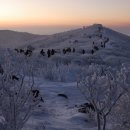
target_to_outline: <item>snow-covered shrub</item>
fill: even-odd
[[[118,105],[114,110],[111,115],[112,119],[113,129],[116,130],[129,130],[130,128],[130,98],[126,93],[120,100],[118,103]]]
[[[11,78],[11,75],[4,74],[6,75],[1,77],[0,78],[0,83],[1,81],[0,90],[0,107],[1,105],[0,111],[2,115],[5,119],[5,130],[20,130],[26,122],[30,115],[30,113],[32,110],[33,106],[35,106],[35,102],[34,104],[31,100],[29,101],[31,94],[31,88],[34,86],[30,86],[29,88],[29,84],[25,84],[24,81],[23,77],[21,80],[22,81],[16,81]]]
[[[3,66],[4,72],[3,74],[0,74],[0,116],[3,117],[2,124],[0,123],[1,130],[21,130],[21,129],[29,118],[30,117],[33,110],[41,101],[41,96],[39,90],[37,91],[38,93],[36,97],[32,90],[36,90],[34,83],[33,68],[34,66],[32,65],[30,60],[26,59],[25,58],[24,56],[16,55],[7,55],[10,53],[6,53],[5,57],[5,61],[3,58],[2,68]],[[27,72],[23,72],[26,70],[27,70]],[[28,76],[26,75],[27,73],[28,75]]]
[[[66,77],[69,69],[68,70],[68,66],[62,64],[59,66],[58,66],[55,64],[48,64],[46,67],[42,68],[43,76],[45,79],[53,81],[66,81]]]
[[[86,75],[87,66],[84,67],[83,65],[81,68],[81,66],[73,64],[66,65],[62,64],[58,65],[53,62],[47,62],[49,63],[45,65],[47,66],[43,66],[42,68],[39,68],[38,74],[40,75],[45,79],[52,81],[64,82],[75,81],[77,80],[77,78],[82,76],[83,78],[83,75]]]
[[[91,70],[90,74],[77,82],[77,85],[81,92],[85,97],[87,101],[87,102],[91,103],[94,108],[96,118],[97,122],[98,130],[105,130],[106,128],[107,118],[110,114],[112,110],[116,105],[119,100],[126,92],[126,90],[122,86],[124,85],[125,87],[124,79],[126,78],[122,77],[121,79],[122,71],[119,71],[117,72],[111,68],[107,68],[106,70],[103,70],[94,65],[95,66],[91,66]]]
[[[2,116],[5,119],[4,124],[4,130],[21,130],[21,127],[22,129],[24,125],[31,115],[32,112],[36,105],[37,106],[40,102],[41,101],[40,98],[41,97],[38,93],[37,97],[34,97],[33,93],[32,93],[35,88],[34,87],[34,83],[33,79],[29,78],[30,79],[25,79],[25,77],[21,77],[17,80],[16,80],[11,77],[13,75],[11,74],[4,74],[4,75],[0,77],[0,112]]]
[[[114,125],[113,123],[114,129],[115,130],[129,130],[130,128],[130,66],[127,64],[123,64],[121,70],[119,74],[120,80],[118,81],[121,81],[123,78],[123,84],[120,82],[120,84],[125,91],[127,93],[119,100],[118,105],[115,109],[115,112],[114,110],[112,114]]]
[[[50,59],[54,62],[54,63],[58,65],[62,64],[67,65],[71,63],[72,58],[68,56],[55,56]]]
[[[71,62],[74,64],[81,65],[82,63],[80,59],[75,59]]]
[[[87,65],[96,64],[101,65],[105,64],[102,58],[100,57],[95,56],[91,55],[84,55],[79,58],[82,62],[82,65]]]
[[[4,129],[5,123],[5,118],[2,116],[0,116],[0,130],[4,130],[5,128]]]

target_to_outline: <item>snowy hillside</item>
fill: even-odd
[[[119,33],[105,27],[99,24],[95,24],[91,26],[52,35],[35,35],[27,33],[22,33],[11,31],[0,31],[0,107],[0,130],[129,130],[130,126],[130,58],[130,37]]]
[[[66,32],[52,35],[45,39],[40,41],[33,44],[32,44],[35,48],[39,49],[45,49],[52,48],[56,49],[61,50],[68,47],[75,48],[77,52],[81,52],[84,49],[87,54],[85,55],[89,57],[91,57],[91,51],[94,50],[94,53],[92,57],[97,57],[102,58],[102,60],[109,63],[110,62],[114,65],[125,61],[129,61],[130,53],[130,37],[124,35],[109,29],[102,26],[103,25],[96,24],[91,26],[79,29]],[[94,46],[98,47],[98,51],[92,48],[94,48]],[[102,43],[103,45],[105,41],[105,48],[102,47]],[[107,40],[108,38],[108,42]]]
[[[97,57],[102,59],[103,62],[106,62],[114,65],[122,62],[126,62],[130,60],[129,58],[130,56],[130,37],[112,30],[103,26],[103,25],[98,24],[94,24],[94,25],[88,27],[84,27],[79,29],[61,33],[56,34],[44,37],[35,41],[30,42],[30,45],[34,47],[36,50],[36,52],[38,52],[42,49],[44,49],[46,51],[48,49],[53,49],[58,50],[58,52],[62,53],[62,49],[70,47],[72,49],[74,47],[77,53],[82,52],[82,50],[85,50],[85,55],[81,57],[93,57],[97,59]],[[91,51],[93,50],[94,51],[93,55],[91,55]],[[25,44],[24,48],[26,46]],[[105,45],[105,47],[102,46]],[[80,54],[80,56],[79,59],[81,56]]]
[[[87,47],[87,45],[91,42],[96,41],[94,42],[98,42],[105,39],[102,39],[107,37],[110,38],[111,42],[115,42],[118,41],[123,42],[121,41],[127,42],[125,41],[130,41],[130,37],[119,33],[105,27],[103,27],[103,25],[98,24],[94,24],[94,25],[77,29],[78,30],[73,30],[65,32],[52,35],[48,36],[47,38],[42,40],[42,39],[35,43],[33,44],[38,44],[35,46],[40,47],[53,47],[58,48],[67,46],[71,46],[82,47],[82,45]],[[76,43],[77,40],[77,45]]]
[[[0,47],[9,48],[13,48],[18,47],[22,45],[22,46],[26,44],[30,43],[30,41],[34,41],[35,39],[35,41],[40,38],[43,37],[41,38],[45,37],[41,35],[40,37],[40,35],[36,35],[24,32],[19,32],[7,30],[0,30]]]

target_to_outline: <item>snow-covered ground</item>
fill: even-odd
[[[91,121],[87,114],[83,114],[78,112],[78,108],[75,106],[79,106],[82,104],[86,102],[84,96],[82,95],[77,87],[76,82],[71,83],[53,82],[49,82],[39,79],[37,82],[42,93],[45,98],[45,103],[40,105],[42,106],[36,110],[35,111],[32,116],[27,125],[30,129],[37,127],[42,130],[42,126],[45,125],[46,129],[47,130],[84,130],[88,129],[89,130],[93,130],[95,127],[95,125],[93,121]],[[58,94],[63,94],[67,95],[68,99],[58,96]]]
[[[9,31],[0,31],[0,64],[7,72],[24,74],[24,76],[29,76],[30,71],[33,71],[35,79],[35,84],[38,88],[45,101],[45,102],[37,106],[32,115],[29,119],[24,129],[29,130],[44,130],[45,126],[46,130],[95,130],[97,129],[95,120],[91,119],[89,114],[86,114],[78,112],[78,106],[86,103],[86,99],[80,91],[78,87],[76,82],[78,79],[86,76],[92,68],[91,67],[94,63],[95,67],[95,71],[99,66],[106,67],[110,66],[113,68],[119,69],[122,64],[129,65],[130,61],[130,37],[124,35],[107,28],[99,24],[95,24],[95,25],[57,34],[45,36],[34,35],[26,33],[21,33]],[[32,46],[34,49],[32,55],[29,57],[24,55],[24,53],[17,53],[13,48],[20,48],[24,50],[28,47],[26,46]],[[48,58],[47,53],[47,49],[56,49],[57,53]],[[65,54],[63,54],[63,49],[69,48],[68,47],[72,49],[75,48],[75,52],[68,52]],[[45,52],[45,56],[41,56],[40,52],[42,48]],[[107,130],[111,129],[109,122],[108,123]],[[67,97],[57,95],[59,94],[63,94],[67,96]],[[105,46],[100,46],[105,43]],[[98,48],[94,49],[94,47],[95,46]],[[84,49],[85,53],[82,53]],[[92,54],[92,49],[94,52]],[[2,119],[0,117],[0,122]]]

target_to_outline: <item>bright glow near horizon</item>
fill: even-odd
[[[53,26],[58,27],[64,26],[62,27],[68,26],[73,27],[87,25],[95,23],[101,23],[107,26],[111,26],[118,27],[118,26],[125,27],[130,26],[130,13],[129,15],[130,9],[130,0],[0,0],[0,28],[19,28],[19,30],[23,27],[25,28],[42,27],[40,26],[49,27]]]

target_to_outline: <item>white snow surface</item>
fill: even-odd
[[[77,87],[75,82],[68,83],[58,82],[50,82],[44,81],[41,79],[37,79],[37,84],[39,84],[39,87],[42,93],[45,98],[45,102],[42,106],[41,108],[37,108],[34,113],[33,113],[26,126],[27,129],[28,127],[28,130],[31,130],[37,127],[40,130],[42,130],[42,126],[45,125],[46,129],[47,130],[90,130],[94,130],[96,129],[96,125],[93,121],[89,119],[87,114],[83,114],[78,112],[78,108],[74,107],[77,105],[82,105],[80,104],[85,103],[85,99],[83,95],[82,95]],[[66,99],[57,95],[61,93],[63,93],[67,95],[68,97],[68,99]]]
[[[44,130],[96,130],[96,123],[89,118],[87,114],[83,114],[78,112],[78,108],[76,106],[86,102],[84,97],[76,86],[75,78],[80,72],[83,72],[87,65],[94,61],[94,63],[104,64],[116,66],[123,63],[130,63],[130,37],[119,33],[105,27],[99,24],[94,24],[94,25],[87,27],[82,28],[52,35],[45,36],[41,35],[36,35],[5,30],[0,32],[0,48],[2,48],[0,54],[2,55],[4,51],[3,48],[10,48],[11,50],[15,48],[25,48],[29,45],[33,46],[35,49],[33,54],[30,58],[34,64],[39,65],[36,69],[38,69],[42,66],[47,65],[50,63],[66,61],[71,65],[65,65],[61,66],[60,70],[54,70],[60,74],[62,71],[62,76],[68,80],[66,82],[62,81],[63,82],[46,81],[39,73],[39,76],[35,78],[35,83],[39,88],[44,98],[45,103],[41,104],[41,107],[37,107],[30,118],[26,125],[27,130],[37,130],[43,130],[43,125],[47,128]],[[48,50],[46,49],[53,49],[60,50],[60,53],[57,54],[48,59],[46,55],[44,59],[39,53],[41,49]],[[63,48],[67,48],[68,47],[75,48],[77,53],[70,53],[65,55],[61,52]],[[44,70],[40,70],[40,72],[45,71],[42,73],[52,73],[50,68],[57,69],[57,65],[53,65],[48,68],[44,68]],[[90,53],[93,47],[93,42],[100,49],[93,54]],[[109,38],[105,48],[101,48],[101,42],[104,42],[105,38]],[[68,97],[68,99],[58,96],[58,94],[66,94]],[[83,55],[80,53],[83,48],[87,52]],[[1,64],[4,58],[4,57],[0,59]],[[0,122],[4,121],[0,116]],[[83,65],[83,71],[80,65]],[[102,38],[98,37],[102,34]],[[14,52],[10,52],[10,54],[14,54]],[[108,130],[110,126],[108,124]],[[101,29],[99,32],[99,28]]]

